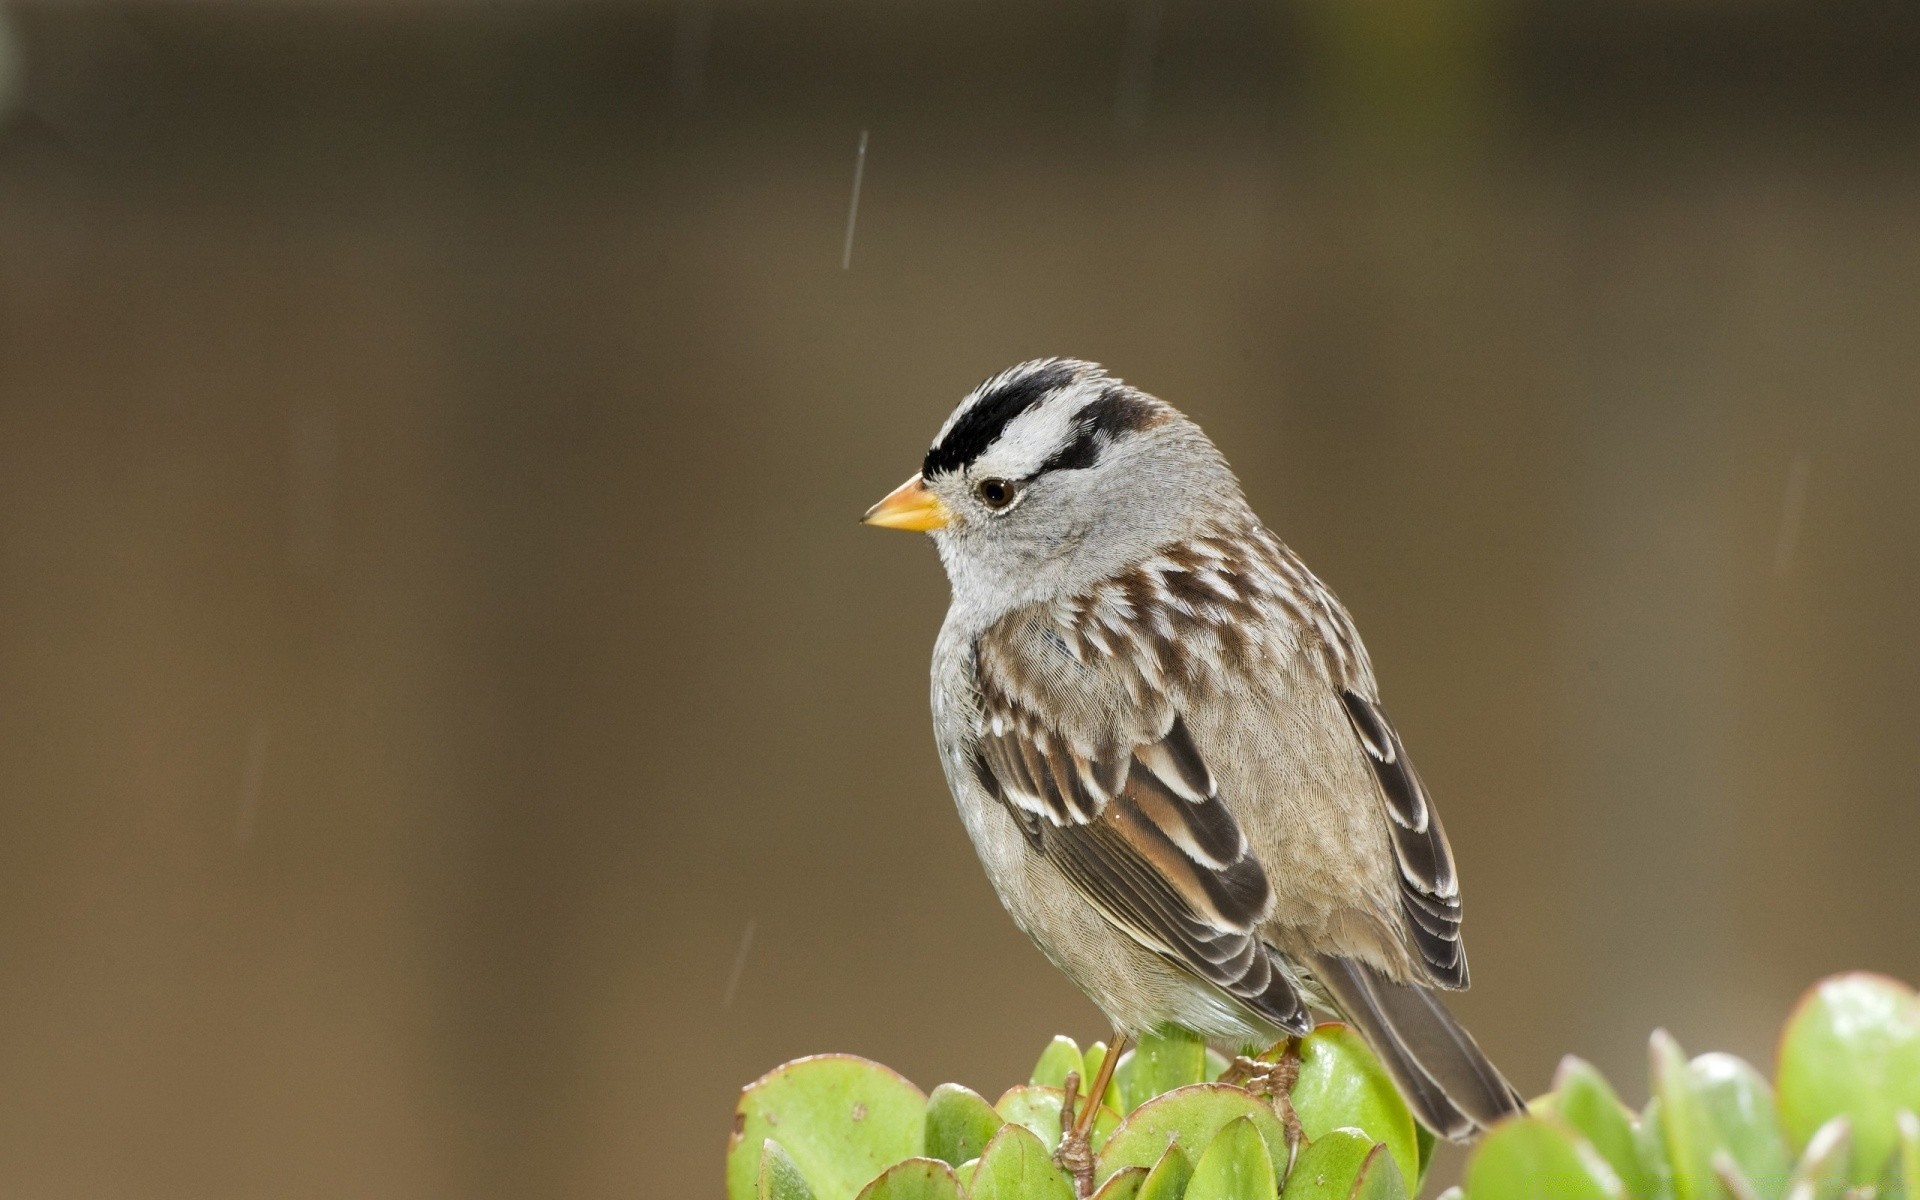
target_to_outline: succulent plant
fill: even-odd
[[[1920,1200],[1920,995],[1880,975],[1852,974],[1823,980],[1798,1003],[1781,1035],[1775,1084],[1737,1057],[1713,1052],[1689,1059],[1664,1031],[1650,1040],[1651,1099],[1635,1114],[1593,1066],[1569,1056],[1529,1115],[1502,1122],[1477,1144],[1449,1200]],[[1431,1162],[1434,1140],[1417,1126],[1378,1063],[1351,1029],[1333,1023],[1234,1065],[1177,1029],[1148,1036],[1120,1060],[1092,1127],[1097,1200],[1403,1200],[1419,1191]],[[789,1062],[745,1088],[738,1106],[727,1161],[728,1200],[1075,1200],[1075,1183],[1054,1164],[1067,1076],[1091,1080],[1107,1050],[1055,1037],[1028,1079],[993,1101],[954,1083],[924,1093],[890,1069],[852,1056],[826,1055]]]

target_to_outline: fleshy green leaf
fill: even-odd
[[[772,1139],[765,1139],[757,1179],[756,1192],[757,1200],[814,1200],[813,1194],[799,1168],[792,1158],[778,1142]]]
[[[1625,1193],[1622,1184],[1599,1154],[1572,1130],[1551,1117],[1524,1116],[1502,1122],[1486,1135],[1468,1163],[1464,1185],[1471,1200],[1529,1200],[1534,1197],[1552,1197],[1556,1200],[1621,1200]]]
[[[1058,1148],[1061,1137],[1061,1113],[1065,1094],[1059,1089],[1022,1085],[1008,1090],[995,1104],[994,1110],[1003,1120],[1023,1126],[1041,1139],[1050,1152]],[[1091,1145],[1097,1153],[1120,1122],[1119,1116],[1103,1106],[1095,1115],[1090,1133]]]
[[[1409,1193],[1417,1195],[1424,1183],[1431,1168],[1437,1147],[1437,1137],[1415,1119],[1414,1126],[1418,1159],[1418,1177],[1413,1181]]]
[[[1715,1151],[1712,1157],[1712,1165],[1716,1178],[1728,1200],[1762,1200],[1754,1184],[1749,1181],[1731,1154],[1724,1147]]]
[[[1136,1200],[1181,1200],[1193,1171],[1192,1160],[1176,1145],[1169,1145],[1159,1160],[1153,1167],[1141,1187]]]
[[[796,1164],[817,1200],[852,1200],[860,1188],[891,1163],[922,1153],[924,1097],[914,1085],[884,1066],[851,1055],[821,1055],[784,1064],[742,1090],[726,1159],[728,1200],[748,1200],[756,1196],[763,1144],[774,1137]]]
[[[1846,1193],[1849,1161],[1852,1138],[1849,1118],[1843,1115],[1833,1118],[1815,1131],[1795,1168],[1786,1193],[1788,1200],[1837,1200]]]
[[[1649,1099],[1634,1129],[1634,1136],[1642,1164],[1648,1168],[1658,1200],[1675,1200],[1671,1168],[1665,1149],[1660,1101],[1657,1093]]]
[[[1832,977],[1820,983],[1799,1002],[1783,1033],[1778,1064],[1779,1107],[1788,1135],[1798,1144],[1809,1144],[1814,1131],[1836,1115],[1847,1115],[1852,1129],[1851,1180],[1862,1183],[1878,1178],[1896,1143],[1894,1112],[1903,1108],[1920,1112],[1920,997],[1908,986],[1883,976],[1861,973]]]
[[[1894,1157],[1894,1195],[1904,1200],[1920,1200],[1920,1116],[1909,1110],[1903,1110],[1896,1114],[1896,1126],[1899,1146]]]
[[[1038,1086],[1062,1088],[1066,1077],[1070,1072],[1079,1075],[1082,1089],[1090,1085],[1091,1077],[1086,1074],[1086,1066],[1081,1051],[1073,1039],[1063,1036],[1056,1036],[1041,1055],[1030,1076],[1029,1083]]]
[[[1202,1081],[1206,1067],[1204,1039],[1178,1026],[1168,1026],[1141,1036],[1129,1065],[1127,1084],[1129,1108],[1136,1108],[1155,1096]]]
[[[1388,1074],[1355,1031],[1342,1024],[1323,1024],[1298,1044],[1302,1067],[1291,1098],[1305,1135],[1312,1140],[1335,1128],[1355,1128],[1388,1147],[1405,1180],[1421,1178],[1420,1156],[1414,1120]]]
[[[1656,1200],[1655,1174],[1643,1161],[1630,1114],[1601,1073],[1589,1063],[1569,1055],[1561,1061],[1554,1080],[1554,1109],[1560,1119],[1583,1137],[1606,1160],[1633,1200]],[[1535,1108],[1536,1115],[1553,1115]]]
[[[1409,1193],[1397,1165],[1384,1145],[1376,1144],[1363,1163],[1348,1200],[1408,1200]]]
[[[933,1158],[916,1157],[904,1160],[889,1167],[864,1187],[858,1195],[858,1200],[960,1200],[959,1184],[952,1168],[945,1162]]]
[[[997,1133],[984,1151],[968,1188],[969,1200],[1075,1200],[1075,1189],[1072,1180],[1053,1163],[1050,1151],[1033,1133],[1019,1125],[1010,1123]]]
[[[1250,1119],[1242,1116],[1227,1124],[1207,1147],[1196,1164],[1185,1194],[1187,1200],[1273,1200],[1277,1191],[1275,1168],[1267,1147]]]
[[[1719,1136],[1719,1148],[1731,1158],[1756,1195],[1767,1200],[1782,1195],[1791,1170],[1790,1151],[1777,1117],[1771,1089],[1755,1069],[1735,1056],[1712,1052],[1694,1058],[1687,1068],[1691,1084]]]
[[[1250,1118],[1267,1146],[1276,1176],[1284,1174],[1288,1155],[1285,1130],[1272,1108],[1242,1089],[1220,1084],[1194,1084],[1153,1099],[1130,1114],[1106,1141],[1098,1160],[1097,1176],[1102,1179],[1111,1173],[1129,1166],[1155,1165],[1170,1145],[1178,1145],[1193,1162],[1227,1124],[1240,1117]]]
[[[1131,1167],[1111,1175],[1094,1193],[1093,1200],[1138,1200],[1141,1189],[1149,1174],[1148,1169],[1141,1167]]]
[[[1370,1158],[1379,1147],[1361,1132],[1349,1129],[1331,1130],[1313,1140],[1302,1150],[1286,1180],[1284,1200],[1348,1200],[1360,1180]]]
[[[1660,1104],[1660,1133],[1670,1167],[1675,1194],[1682,1200],[1720,1200],[1726,1192],[1714,1169],[1713,1156],[1719,1145],[1719,1136],[1701,1096],[1695,1091],[1683,1050],[1665,1030],[1656,1030],[1650,1040],[1650,1071]]]
[[[976,1093],[958,1084],[946,1083],[935,1088],[926,1104],[923,1146],[925,1153],[955,1166],[977,1157],[994,1134],[1005,1122],[989,1103]]]

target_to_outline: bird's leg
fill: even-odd
[[[1302,1065],[1297,1039],[1289,1039],[1279,1060],[1267,1075],[1266,1084],[1268,1097],[1281,1118],[1286,1132],[1290,1154],[1295,1154],[1305,1139],[1304,1131],[1291,1099],[1292,1088],[1298,1081]]]
[[[1116,1065],[1126,1048],[1127,1035],[1117,1031],[1097,1071],[1091,1088],[1087,1094],[1088,1103],[1076,1126],[1076,1133],[1084,1136],[1090,1131],[1096,1113],[1113,1078]]]
[[[1077,1193],[1083,1200],[1091,1195],[1093,1188],[1094,1163],[1091,1145],[1092,1124],[1113,1076],[1114,1069],[1125,1047],[1126,1035],[1117,1031],[1086,1095],[1086,1102],[1076,1117],[1074,1109],[1079,1080],[1077,1074],[1069,1074],[1065,1083],[1062,1114],[1062,1139],[1054,1160],[1074,1178]]]

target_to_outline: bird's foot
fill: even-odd
[[[1282,1121],[1291,1148],[1296,1147],[1305,1140],[1303,1128],[1291,1101],[1291,1092],[1299,1077],[1301,1066],[1297,1040],[1287,1039],[1277,1062],[1237,1055],[1219,1081],[1240,1087],[1269,1101]]]
[[[1091,1146],[1091,1120],[1076,1121],[1076,1102],[1080,1081],[1077,1073],[1069,1073],[1064,1080],[1061,1116],[1061,1140],[1054,1156],[1055,1163],[1072,1177],[1078,1197],[1083,1200],[1091,1196],[1093,1190],[1094,1162]],[[1098,1101],[1090,1095],[1087,1100],[1090,1118]]]
[[[1221,1084],[1238,1087],[1257,1094],[1264,1094],[1267,1082],[1275,1065],[1246,1055],[1237,1055],[1216,1081]]]

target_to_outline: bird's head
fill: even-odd
[[[999,373],[970,392],[946,421],[916,474],[864,514],[865,524],[931,533],[953,585],[956,603],[993,612],[1076,591],[1244,509],[1238,485],[1221,456],[1197,426],[1171,406],[1123,383],[1092,362],[1054,358],[1031,361]]]

